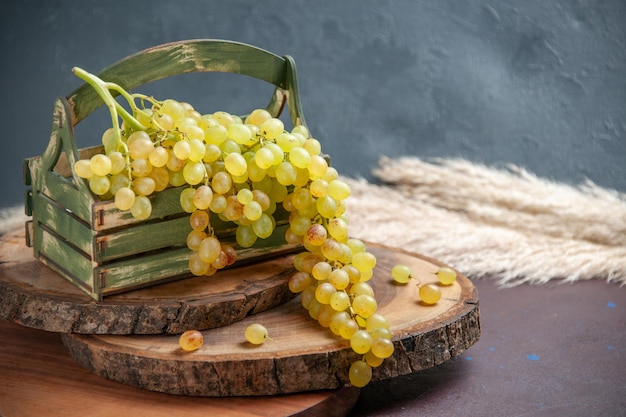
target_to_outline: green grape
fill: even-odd
[[[186,163],[186,161],[180,159],[175,156],[174,152],[170,153],[168,161],[166,165],[167,169],[172,172],[176,172],[182,170]]]
[[[316,203],[316,207],[319,214],[326,218],[330,218],[334,217],[337,209],[337,203],[333,198],[327,195],[317,199]]]
[[[259,219],[263,213],[263,211],[260,204],[259,203],[255,201],[251,201],[251,202],[243,206],[243,213],[246,218],[251,221],[255,221]]]
[[[353,319],[350,320],[342,323],[342,325],[340,329],[340,335],[342,338],[346,340],[350,340],[354,333],[359,330],[359,326],[358,325]]]
[[[247,125],[238,123],[232,123],[227,127],[228,137],[236,142],[241,145],[249,146],[255,143],[255,140],[252,136],[251,129]]]
[[[327,259],[332,260],[337,260],[341,257],[342,253],[342,248],[341,244],[332,238],[327,238],[321,246],[321,252]]]
[[[322,304],[329,304],[331,296],[337,291],[332,284],[327,282],[323,282],[317,286],[315,294],[316,300]]]
[[[152,205],[149,199],[145,196],[136,196],[136,197],[130,209],[131,213],[135,219],[140,220],[144,220],[150,217],[152,209]]]
[[[270,339],[269,336],[268,331],[266,327],[258,323],[254,323],[247,326],[244,333],[245,335],[245,339],[250,343],[257,345],[263,344],[266,340]]]
[[[370,350],[372,342],[372,338],[370,334],[365,330],[360,329],[355,332],[350,339],[350,344],[353,351],[358,354],[365,354]]]
[[[455,271],[448,267],[440,267],[437,272],[438,279],[441,284],[446,285],[451,285],[456,281],[457,277],[457,275]]]
[[[390,357],[394,351],[394,346],[392,341],[388,339],[384,338],[378,338],[373,341],[371,347],[371,352],[376,356],[383,359]]]
[[[264,122],[272,118],[271,114],[267,110],[263,109],[255,109],[246,117],[245,122],[253,125],[260,126]]]
[[[264,192],[260,190],[253,190],[252,192],[254,201],[258,202],[261,207],[262,211],[265,211],[269,209],[271,204],[271,201],[268,195]]]
[[[272,142],[266,142],[265,145],[265,149],[267,149],[271,151],[274,157],[273,160],[273,165],[277,166],[278,165],[282,162],[284,161],[285,155],[284,151],[276,144]]]
[[[112,163],[109,157],[105,155],[101,154],[97,154],[91,157],[89,166],[94,175],[101,176],[105,176],[111,173]]]
[[[309,190],[305,188],[297,188],[292,192],[291,202],[294,208],[298,210],[302,209],[313,203],[313,199],[311,194]]]
[[[366,329],[371,332],[375,330],[380,328],[389,330],[390,326],[388,321],[381,313],[374,313],[367,318],[366,325]]]
[[[254,159],[259,168],[266,169],[270,168],[274,163],[274,155],[270,149],[265,147],[258,150],[255,154]]]
[[[440,300],[441,296],[441,290],[434,284],[425,284],[419,288],[419,296],[422,301],[423,302],[430,305],[436,304]]]
[[[256,183],[261,181],[265,178],[267,173],[265,169],[260,168],[257,164],[254,159],[251,159],[248,163],[248,176],[250,180]]]
[[[350,316],[346,311],[334,309],[333,306],[334,312],[331,318],[329,323],[329,327],[332,333],[339,336],[341,334],[341,330],[344,325],[346,321],[352,320]],[[332,307],[332,302],[330,303],[331,307]],[[341,293],[336,293],[339,294]]]
[[[186,183],[184,177],[182,169],[181,171],[169,171],[169,182],[171,186],[177,187],[182,185]]]
[[[297,172],[294,166],[290,162],[282,161],[276,168],[276,178],[279,183],[287,186],[294,184],[297,178]]]
[[[121,152],[113,151],[107,154],[111,162],[110,174],[115,175],[121,173],[126,167],[127,162],[125,156]]]
[[[348,274],[350,284],[354,284],[359,282],[360,280],[360,272],[358,269],[351,265],[345,265],[341,268]]]
[[[239,153],[229,153],[224,159],[225,167],[227,171],[231,174],[235,176],[241,176],[247,172],[247,163],[244,157]]]
[[[328,163],[322,156],[318,155],[310,155],[310,162],[308,168],[310,174],[310,178],[321,179],[325,173],[328,167]]]
[[[311,302],[315,300],[315,288],[317,287],[311,286],[308,287],[302,291],[301,296],[301,305],[307,310],[309,310],[309,306]]]
[[[267,193],[272,201],[279,203],[283,201],[288,194],[288,190],[287,187],[279,183],[275,182],[273,182],[270,191],[268,192]]]
[[[157,113],[153,115],[153,124],[157,125],[159,129],[168,130],[172,130],[174,127],[174,120],[170,115],[166,114]]]
[[[161,146],[153,147],[153,151],[148,155],[148,159],[153,167],[161,167],[166,166],[168,161],[170,157],[169,153],[166,148]]]
[[[105,195],[109,191],[110,187],[110,179],[106,176],[100,176],[93,174],[89,179],[89,187],[93,193],[100,196]]]
[[[309,170],[305,168],[295,168],[296,172],[296,178],[294,182],[294,186],[299,187],[308,187],[309,182],[311,178]]]
[[[290,150],[289,155],[289,159],[292,164],[296,167],[301,168],[308,168],[311,162],[311,156],[303,147],[296,146]]]
[[[218,146],[228,139],[228,131],[226,127],[220,124],[215,124],[217,125],[212,125],[205,129],[205,140],[207,144],[214,145]]]
[[[90,161],[88,160],[78,160],[74,165],[74,170],[76,174],[77,175],[81,178],[87,179],[91,178],[94,174],[90,166]]]
[[[227,201],[225,196],[220,194],[214,194],[209,206],[209,209],[214,213],[218,214],[223,213],[226,207]]]
[[[290,290],[294,293],[300,293],[310,286],[312,282],[312,278],[310,274],[302,271],[298,271],[289,279],[288,284]]]
[[[211,270],[211,265],[207,263],[202,260],[197,252],[193,252],[190,256],[188,264],[189,270],[193,275],[198,276],[208,275]]]
[[[333,167],[329,166],[324,175],[322,179],[329,183],[334,180],[338,179],[339,176],[337,170]]]
[[[328,187],[328,183],[322,179],[316,179],[311,182],[311,183],[309,188],[312,195],[317,198],[326,196],[327,195]]]
[[[127,187],[122,187],[115,193],[114,202],[115,206],[121,211],[125,211],[129,210],[132,206],[135,200],[135,194],[133,190]]]
[[[134,131],[128,138],[127,143],[129,154],[132,159],[147,159],[152,151],[154,150],[154,145],[151,140],[149,136],[146,132],[142,131]]]
[[[305,234],[311,226],[311,222],[310,218],[302,216],[297,214],[290,217],[289,223],[291,228],[294,233],[301,236]]]
[[[390,340],[392,339],[392,335],[390,330],[389,329],[381,328],[375,328],[371,330],[368,329],[373,339],[374,340],[380,338],[385,338]]]
[[[275,118],[272,118],[265,121],[259,125],[260,130],[261,134],[265,136],[267,139],[272,140],[276,139],[280,134],[284,132],[284,126],[283,122],[279,119]]]
[[[251,190],[247,188],[242,188],[244,189],[239,190],[237,194],[237,198],[240,203],[245,205],[253,201],[254,196],[252,191]]]
[[[208,163],[212,163],[216,161],[220,158],[222,157],[222,150],[217,145],[213,144],[206,144],[205,149],[205,153],[203,158],[203,162]]]
[[[364,243],[364,242],[359,239],[353,238],[349,238],[347,242],[346,243],[351,250],[353,254],[353,255],[360,252],[364,252],[366,251],[366,247]]]
[[[179,345],[183,350],[188,351],[194,351],[198,349],[202,346],[203,342],[203,337],[202,333],[196,330],[188,330],[181,334],[179,338]]]
[[[391,275],[394,281],[401,284],[405,284],[409,282],[412,277],[412,272],[409,266],[404,264],[398,264],[393,267],[391,271]]]
[[[184,107],[177,100],[171,99],[166,99],[161,106],[160,111],[162,114],[166,114],[175,120],[183,116],[184,112]]]
[[[215,111],[217,112],[213,113],[213,117],[217,122],[226,127],[228,127],[232,122],[233,124],[233,116],[228,113],[224,111]]]
[[[110,183],[110,187],[109,191],[114,197],[120,188],[131,188],[131,182],[126,173],[113,175],[109,176]]]
[[[287,132],[282,132],[276,139],[276,143],[280,148],[284,152],[289,152],[293,147],[298,146],[298,141],[296,137],[292,134]]]
[[[314,278],[319,281],[324,281],[328,279],[333,269],[331,265],[327,262],[323,261],[315,264],[312,268],[311,273]]]
[[[232,180],[231,176],[227,173],[223,171],[215,173],[211,181],[211,186],[214,192],[218,194],[227,194],[230,190],[232,186]]]
[[[325,328],[329,327],[333,316],[335,314],[335,310],[334,310],[327,304],[323,304],[319,311],[318,315],[317,316],[317,320],[320,325]]]
[[[307,139],[306,139],[302,146],[310,155],[319,155],[321,152],[321,145],[319,141],[313,138],[309,138]]]
[[[253,246],[256,241],[258,237],[252,228],[252,226],[239,225],[236,230],[236,241],[241,247],[246,248]]]
[[[252,227],[256,235],[260,238],[264,239],[270,237],[274,229],[274,222],[272,218],[268,214],[263,213],[260,218],[253,223]]]
[[[369,295],[373,297],[374,293],[373,289],[370,284],[361,281],[351,286],[348,291],[351,296],[352,294],[355,298],[356,297],[360,295]]]
[[[364,318],[367,318],[374,314],[377,308],[377,304],[376,300],[373,296],[365,294],[356,296],[352,303],[352,307],[355,313]]]
[[[297,125],[293,127],[291,133],[294,134],[299,134],[305,138],[308,138],[309,136],[309,132],[306,126],[302,125]]]

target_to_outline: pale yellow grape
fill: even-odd
[[[115,206],[121,211],[125,211],[129,210],[132,206],[135,200],[135,195],[134,191],[127,187],[123,187],[118,190],[115,194],[114,201]]]
[[[201,347],[203,343],[203,337],[202,333],[196,330],[188,330],[181,334],[179,338],[179,345],[183,350],[188,351],[194,351]]]
[[[173,150],[173,154],[179,159],[184,161],[184,160],[188,159],[189,156],[191,151],[191,147],[190,143],[186,140],[180,140],[174,144]]]
[[[321,246],[321,252],[327,259],[332,260],[337,260],[341,257],[342,253],[342,248],[341,244],[334,239],[328,237]]]
[[[390,340],[392,339],[392,335],[390,330],[389,329],[381,328],[375,328],[371,330],[368,330],[370,333],[373,339],[374,340],[378,338],[385,338]]]
[[[373,341],[371,347],[371,352],[376,356],[383,359],[388,358],[393,354],[394,350],[394,346],[392,341],[388,339],[384,338],[378,338]]]
[[[302,168],[308,168],[311,162],[311,156],[303,147],[296,146],[290,150],[289,155],[289,160],[295,167]]]
[[[346,243],[350,248],[353,254],[355,254],[359,252],[363,252],[366,250],[366,246],[364,242],[362,240],[355,238],[349,238],[347,242]]]
[[[192,117],[189,117],[185,115],[184,115],[175,120],[175,128],[176,128],[180,131],[185,133],[188,134],[190,130],[189,128],[193,126],[198,126],[198,124],[197,120]]]
[[[317,286],[315,294],[316,300],[322,304],[329,304],[331,296],[337,291],[333,286],[333,285],[327,282],[322,282]]]
[[[328,183],[325,181],[321,179],[316,179],[311,182],[311,183],[309,188],[312,195],[317,198],[327,195],[328,187]]]
[[[294,147],[299,145],[297,138],[293,134],[286,132],[282,132],[276,139],[276,143],[280,148],[284,152],[288,152]]]
[[[112,127],[106,129],[103,133],[101,137],[101,144],[105,146],[105,148],[108,148],[109,144],[111,141],[115,140],[115,129]]]
[[[136,196],[136,197],[130,209],[131,213],[136,220],[142,220],[146,219],[150,216],[152,209],[152,205],[148,197],[144,196]]]
[[[435,304],[440,300],[441,296],[441,291],[437,285],[433,284],[425,284],[419,288],[419,296],[423,303],[430,304],[430,305]]]
[[[311,178],[310,171],[306,168],[295,168],[296,170],[296,178],[294,182],[294,185],[298,187],[308,187],[309,182]]]
[[[263,213],[263,211],[260,204],[259,203],[255,201],[251,201],[251,202],[245,205],[244,204],[243,211],[244,215],[247,219],[251,221],[255,221],[259,219]]]
[[[151,195],[155,191],[156,183],[152,178],[148,177],[142,177],[136,178],[132,181],[133,189],[137,195],[141,195],[146,196]]]
[[[244,188],[240,190],[239,190],[237,194],[237,198],[239,202],[245,205],[253,201],[254,196],[252,191],[250,189]]]
[[[339,218],[332,218],[328,223],[328,233],[334,238],[339,241],[343,241],[347,240],[348,236],[348,225],[343,219]]]
[[[196,208],[201,210],[205,210],[209,208],[211,204],[213,197],[213,192],[210,186],[205,185],[201,185],[195,190],[193,197],[193,202]]]
[[[211,263],[217,259],[220,253],[221,249],[221,245],[218,239],[213,236],[209,236],[202,240],[198,248],[198,253],[203,262],[207,263]]]
[[[390,327],[388,320],[380,313],[374,313],[367,318],[366,325],[366,329],[371,332],[375,329],[381,328],[385,329],[389,329]]]
[[[227,199],[226,207],[222,214],[230,221],[238,221],[243,217],[244,213],[244,206],[238,200],[236,196],[228,196]]]
[[[277,166],[276,171],[276,178],[279,183],[287,186],[294,184],[297,178],[297,172],[294,166],[289,162],[283,161]]]
[[[334,217],[336,212],[337,206],[336,202],[333,198],[327,195],[317,199],[316,203],[316,207],[319,214],[326,218],[330,218]]]
[[[263,180],[266,176],[267,173],[265,169],[260,168],[256,163],[254,159],[252,159],[247,163],[248,167],[248,176],[251,181],[255,182],[259,182]]]
[[[311,225],[311,221],[310,218],[302,216],[296,214],[296,215],[290,217],[289,222],[292,231],[298,235],[303,235],[307,232]]]
[[[241,247],[246,248],[253,246],[256,241],[258,237],[252,228],[252,226],[245,225],[239,225],[236,230],[236,241]]]
[[[383,364],[384,359],[376,356],[377,355],[373,354],[372,350],[371,350],[365,354],[364,357],[365,362],[371,367],[374,368],[379,366]]]
[[[228,139],[228,131],[226,127],[222,125],[218,124],[214,125],[208,127],[205,131],[205,140],[207,144],[218,145],[218,146]]]
[[[320,325],[325,328],[329,327],[333,316],[336,312],[327,304],[323,304],[319,311],[319,312],[317,316],[317,320]]]
[[[166,168],[162,167],[154,167],[148,177],[152,178],[155,182],[155,192],[163,191],[169,184],[169,172]]]
[[[135,117],[142,125],[147,126],[151,126],[151,121],[153,114],[153,113],[152,109],[151,109],[145,108],[147,109],[140,109],[136,112]]]
[[[255,345],[259,345],[265,342],[269,337],[268,331],[266,327],[258,323],[254,323],[247,326],[244,333],[247,341]]]
[[[225,196],[221,194],[214,194],[210,204],[209,207],[212,212],[218,214],[222,213],[225,210],[227,202]]]
[[[189,218],[189,223],[193,230],[198,230],[202,231],[206,229],[209,225],[209,214],[204,210],[194,210],[191,214]]]
[[[131,162],[130,166],[131,172],[133,177],[146,177],[151,173],[153,168],[151,164],[148,159],[140,158],[141,159],[136,159]]]
[[[280,134],[284,132],[284,126],[283,122],[279,119],[275,118],[272,118],[265,121],[259,125],[260,130],[261,134],[265,136],[268,139],[272,140],[277,138]]]
[[[166,165],[167,169],[173,172],[176,172],[182,170],[186,163],[186,161],[180,159],[172,152],[169,157],[168,161]]]
[[[183,169],[183,176],[187,184],[192,185],[196,185],[202,182],[206,175],[206,170],[203,162],[195,162],[189,161]]]
[[[358,354],[363,354],[367,353],[370,349],[373,341],[371,335],[365,330],[361,330],[354,332],[350,339],[350,344],[353,351]]]
[[[350,279],[347,273],[342,269],[336,269],[331,272],[329,279],[329,283],[333,285],[334,288],[338,290],[342,290],[346,288],[350,283]]]
[[[189,187],[184,189],[181,193],[179,197],[179,202],[180,206],[185,212],[190,213],[196,210],[193,200],[193,196],[195,192],[194,188]]]
[[[359,326],[358,325],[353,319],[350,320],[343,323],[340,329],[340,335],[343,339],[348,340],[350,340],[354,333],[359,330]]]
[[[311,178],[321,179],[325,173],[328,167],[328,163],[322,156],[318,155],[311,155],[310,158],[310,162],[308,166],[309,173]]]
[[[132,159],[147,159],[149,155],[154,149],[154,145],[151,140],[149,136],[146,132],[142,131],[134,131],[128,138],[127,143],[129,154]]]
[[[361,275],[361,281],[364,282],[369,281],[373,276],[373,269],[368,269],[370,270],[364,270],[360,271]]]
[[[358,269],[362,272],[373,269],[376,264],[376,257],[371,253],[366,251],[364,252],[359,252],[353,255],[352,260],[352,264]]]
[[[394,281],[401,284],[405,284],[409,282],[412,277],[412,272],[409,266],[404,264],[398,264],[393,267],[391,271],[391,275]]]
[[[303,240],[302,236],[297,235],[290,229],[292,228],[287,228],[285,232],[285,239],[286,243],[291,244],[302,244]]]
[[[116,193],[122,188],[131,188],[131,182],[126,173],[121,174],[111,175],[110,178],[110,188],[109,190],[111,194],[115,196]]]
[[[193,251],[197,251],[199,246],[203,239],[205,239],[207,235],[204,231],[200,230],[192,230],[187,236],[186,240],[186,244],[189,249]]]
[[[203,162],[208,163],[212,163],[216,161],[220,158],[222,157],[222,151],[219,147],[219,146],[212,144],[206,144],[205,149],[205,153],[203,158]]]
[[[338,259],[342,264],[350,264],[352,261],[352,253],[350,249],[345,242],[340,242],[341,253]]]
[[[190,147],[190,151],[188,159],[195,162],[202,161],[205,155],[206,149],[205,143],[201,140],[196,138],[192,138],[189,142]]]
[[[221,148],[223,152],[226,155],[233,153],[237,153],[242,154],[240,145],[231,139],[227,139],[227,140],[223,142],[220,146],[220,150]]]
[[[377,311],[377,301],[373,296],[365,294],[356,296],[351,304],[353,308],[355,313],[364,318],[368,318]]]
[[[156,124],[159,129],[168,130],[170,130],[174,128],[174,119],[170,116],[171,115],[158,113],[153,116],[153,123]]]
[[[219,123],[224,126],[227,127],[232,123],[233,123],[233,116],[230,114],[224,111],[215,111],[217,112],[213,113],[213,118]]]
[[[441,284],[446,285],[451,285],[456,281],[457,277],[457,276],[456,272],[452,269],[448,267],[440,267],[437,272],[438,279]]]
[[[347,293],[343,291],[337,291],[330,296],[329,304],[334,310],[339,311],[343,311],[350,307],[350,299]]]
[[[267,193],[270,197],[270,199],[277,203],[281,203],[284,199],[288,194],[289,193],[287,187],[277,182],[272,184],[271,190]]]
[[[93,193],[100,196],[105,194],[109,191],[110,187],[110,181],[107,176],[100,176],[95,174],[89,178],[89,187]]]
[[[78,160],[74,165],[74,170],[76,174],[77,175],[81,178],[88,179],[95,174],[93,172],[91,169],[89,160],[84,159],[82,160]]]
[[[271,217],[265,213],[262,213],[261,217],[252,224],[252,228],[259,238],[264,239],[270,237],[274,230],[275,225],[272,217]]]
[[[235,176],[240,176],[247,172],[247,162],[241,154],[237,153],[229,153],[224,159],[225,167],[227,171],[231,174]]]
[[[351,192],[349,185],[343,181],[336,179],[330,182],[329,181],[328,193],[331,197],[337,200],[344,200],[350,196]]]
[[[324,281],[328,279],[333,269],[331,265],[327,262],[323,261],[315,264],[312,269],[311,273],[314,278],[319,281]]]
[[[263,109],[254,109],[246,118],[244,122],[259,126],[264,122],[272,118],[271,114],[267,110]]]
[[[327,240],[328,234],[327,229],[323,225],[318,223],[314,223],[307,229],[306,234],[308,239],[310,243],[316,246],[320,246]]]
[[[92,156],[90,160],[90,168],[93,173],[98,176],[104,176],[108,175],[111,171],[112,163],[109,157],[105,155],[101,154],[97,154]]]
[[[173,120],[175,120],[183,116],[185,110],[181,103],[176,100],[172,99],[166,99],[161,106],[160,111],[161,113],[169,115]]]
[[[310,155],[319,155],[321,152],[321,145],[320,143],[317,139],[311,138],[306,139],[306,140],[302,146]]]
[[[148,159],[153,167],[162,167],[166,165],[170,157],[169,152],[165,148],[161,146],[153,147],[153,151],[149,154]]]
[[[269,210],[271,202],[269,196],[264,192],[260,190],[253,190],[252,192],[253,196],[253,200],[259,203],[263,211]]]
[[[322,179],[323,179],[329,183],[334,180],[338,179],[339,175],[337,170],[333,167],[329,166],[324,175]]]
[[[309,308],[309,306],[311,302],[315,300],[315,288],[317,287],[311,286],[310,286],[301,292],[301,304],[307,311]]]
[[[296,293],[300,293],[310,286],[312,282],[312,278],[310,274],[302,271],[298,271],[290,278],[288,282],[288,286],[291,292]]]
[[[247,171],[243,173],[245,174],[239,175],[241,176],[232,175],[232,180],[234,184],[246,184],[248,181],[248,176]]]
[[[359,282],[360,280],[360,271],[356,268],[353,266],[348,264],[343,266],[342,269],[347,273],[349,278],[350,284],[354,284]]]
[[[126,158],[122,153],[117,151],[114,151],[107,154],[111,162],[110,174],[115,175],[121,173],[126,167],[127,162]]]
[[[211,265],[207,263],[202,260],[197,252],[193,252],[190,256],[188,264],[189,270],[193,275],[200,276],[207,275],[211,269]]]
[[[252,136],[251,129],[247,125],[243,124],[236,123],[232,123],[227,127],[228,137],[236,142],[241,145],[249,146],[255,143],[255,140]]]
[[[217,172],[213,177],[211,182],[211,186],[214,192],[218,194],[226,194],[231,189],[232,185],[232,180],[231,176],[227,173],[222,171],[223,172]]]
[[[374,296],[374,292],[372,287],[371,286],[371,285],[366,282],[359,282],[355,284],[354,284],[350,287],[348,292],[352,295],[357,296],[365,294],[366,295]]]
[[[335,310],[330,320],[329,327],[333,334],[337,335],[341,335],[341,329],[346,321],[351,320],[350,315],[346,311],[334,309]],[[331,307],[332,307],[332,302],[330,303]]]
[[[293,191],[291,198],[291,201],[295,209],[299,210],[304,208],[312,203],[313,201],[312,195],[311,195],[309,190],[305,188],[298,188]]]

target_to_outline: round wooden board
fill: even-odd
[[[91,334],[178,334],[189,329],[208,329],[227,325],[281,304],[294,297],[287,284],[293,270],[292,254],[250,265],[223,270],[211,277],[193,277],[120,294],[105,297],[104,301],[96,302],[71,283],[44,265],[33,257],[32,249],[26,246],[24,229],[20,229],[0,237],[0,318],[33,328],[55,332]]]
[[[64,348],[59,334],[25,327],[0,319],[0,409],[0,415],[7,417],[28,416],[69,417],[82,417],[87,416],[110,417],[130,416],[135,417],[169,417],[174,416],[197,417],[215,416],[226,417],[311,417],[316,416],[345,417],[357,401],[360,390],[346,386],[336,390],[328,390],[276,396],[219,398],[175,396],[149,391],[102,379],[77,365]]]
[[[348,369],[351,363],[360,358],[349,348],[349,342],[337,337],[309,317],[297,298],[282,305],[228,326],[204,331],[204,344],[197,352],[183,352],[178,345],[178,337],[165,335],[147,336],[83,335],[63,334],[63,341],[70,353],[80,365],[106,378],[149,390],[189,396],[237,396],[270,395],[326,389],[336,389],[348,383]],[[397,263],[411,265],[414,277],[423,283],[437,282],[435,272],[441,264],[434,260],[397,250],[370,244],[367,248],[376,255],[378,262],[371,282],[379,305],[378,309],[390,322],[395,349],[394,355],[373,371],[373,380],[381,380],[411,373],[437,365],[461,353],[478,340],[481,334],[477,291],[471,282],[460,274],[452,286],[441,286],[442,298],[435,306],[424,305],[417,296],[417,288],[414,284],[396,285],[391,281],[390,270]],[[252,322],[263,323],[268,329],[272,340],[256,347],[244,341],[244,328]]]

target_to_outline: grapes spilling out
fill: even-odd
[[[346,203],[351,191],[322,153],[320,142],[312,138],[304,125],[297,125],[288,131],[282,121],[263,109],[256,109],[243,118],[221,111],[203,115],[190,104],[172,99],[162,101],[140,94],[131,94],[115,84],[106,82],[76,67],[74,73],[93,87],[108,106],[111,113],[112,125],[102,136],[103,152],[75,163],[74,172],[87,181],[92,192],[102,199],[112,199],[119,210],[130,212],[136,220],[148,219],[152,212],[151,196],[170,187],[181,187],[180,207],[189,214],[189,231],[186,244],[190,250],[189,271],[198,276],[210,276],[235,262],[238,248],[250,248],[259,240],[272,236],[276,226],[275,212],[279,206],[290,215],[284,238],[288,244],[301,245],[303,251],[294,256],[295,272],[288,282],[290,290],[301,295],[301,303],[311,317],[338,337],[348,340],[352,349],[359,357],[348,370],[350,383],[361,388],[371,380],[372,370],[393,354],[394,348],[388,321],[377,311],[378,305],[370,281],[377,260],[362,241],[350,237]],[[219,241],[211,225],[211,218],[236,224],[236,247]],[[268,339],[266,328],[257,324],[246,329],[246,339],[256,345]],[[113,99],[111,92],[119,93],[127,102],[132,111],[127,111]],[[194,347],[195,339],[181,339],[181,348]],[[410,271],[404,270],[393,274],[408,282]]]

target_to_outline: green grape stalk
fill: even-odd
[[[337,170],[330,166],[322,151],[320,142],[311,136],[307,126],[297,125],[287,131],[282,121],[263,109],[255,109],[247,116],[241,117],[221,111],[201,115],[191,104],[172,99],[160,100],[141,94],[131,94],[116,84],[104,81],[78,67],[72,72],[94,88],[109,109],[113,125],[102,134],[103,152],[76,162],[73,168],[77,175],[87,181],[92,192],[102,199],[112,199],[119,210],[128,211],[138,220],[148,219],[153,211],[150,196],[171,187],[181,187],[180,206],[189,216],[190,229],[186,243],[190,250],[189,271],[196,276],[211,276],[236,261],[238,248],[248,248],[273,234],[276,224],[274,214],[279,204],[289,213],[289,224],[284,237],[286,243],[302,246],[303,250],[294,257],[295,272],[288,282],[291,291],[300,295],[302,305],[313,319],[337,336],[350,341],[351,348],[358,356],[347,371],[352,385],[363,388],[371,380],[372,370],[393,354],[394,348],[388,321],[380,314],[372,286],[368,282],[372,277],[376,259],[363,242],[350,236],[346,204],[351,192],[348,184],[340,179]],[[236,226],[236,247],[219,241],[211,225],[211,214]],[[120,94],[129,106],[130,112],[113,98],[113,93]]]

